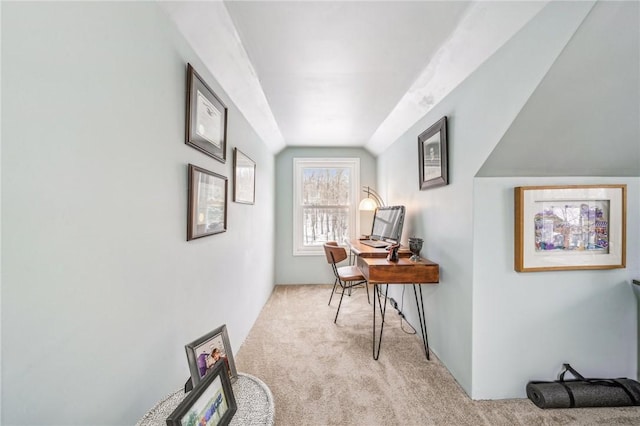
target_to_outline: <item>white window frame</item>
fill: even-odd
[[[334,158],[293,158],[293,256],[315,256],[320,255],[324,256],[324,250],[322,246],[305,246],[303,239],[303,217],[302,192],[302,173],[305,168],[349,168],[351,180],[350,183],[350,192],[349,223],[350,239],[355,239],[359,226],[359,217],[358,212],[360,180],[360,158]],[[338,241],[339,244],[344,244],[344,241]]]

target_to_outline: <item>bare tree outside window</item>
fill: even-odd
[[[304,168],[303,173],[303,237],[305,246],[320,245],[328,241],[342,241],[349,238],[350,178],[350,168]]]
[[[355,237],[358,225],[357,206],[359,201],[360,165],[360,158],[337,157],[325,158],[313,157],[315,158],[293,158],[293,256],[324,256],[322,245],[328,241],[336,241],[341,244]]]

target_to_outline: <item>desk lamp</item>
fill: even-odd
[[[359,211],[374,211],[378,207],[385,206],[385,203],[377,192],[368,186],[362,187],[362,191],[366,193],[367,197],[362,200],[359,205]]]
[[[376,207],[385,206],[385,203],[377,192],[368,186],[363,186],[362,191],[366,193],[367,197],[361,200],[359,206],[361,223],[360,225],[363,238],[368,238],[368,233],[371,229],[373,221],[373,216],[370,212],[376,211]]]

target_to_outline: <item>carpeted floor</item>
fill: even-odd
[[[275,397],[276,425],[517,425],[640,425],[640,407],[564,409],[541,410],[527,399],[474,401],[469,398],[449,372],[432,353],[431,362],[425,359],[420,336],[405,333],[401,328],[400,318],[392,309],[387,318],[379,361],[372,359],[372,307],[368,304],[364,289],[359,289],[350,297],[345,296],[337,324],[332,323],[339,299],[334,296],[331,306],[327,306],[331,287],[326,285],[302,285],[298,286],[277,286],[235,358],[238,370],[258,377],[268,385]],[[412,330],[404,323],[404,330]]]

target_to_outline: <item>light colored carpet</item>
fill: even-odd
[[[400,327],[400,319],[395,310],[389,308],[379,361],[372,359],[372,307],[368,304],[364,289],[359,289],[350,297],[345,296],[337,324],[332,323],[339,299],[334,296],[331,306],[327,306],[331,285],[302,285],[298,286],[277,286],[235,358],[238,370],[252,374],[267,383],[275,399],[276,425],[487,425],[640,425],[640,407],[564,409],[542,410],[526,399],[487,401],[474,401],[469,398],[449,372],[432,353],[430,362],[426,360],[419,335],[406,334]]]

